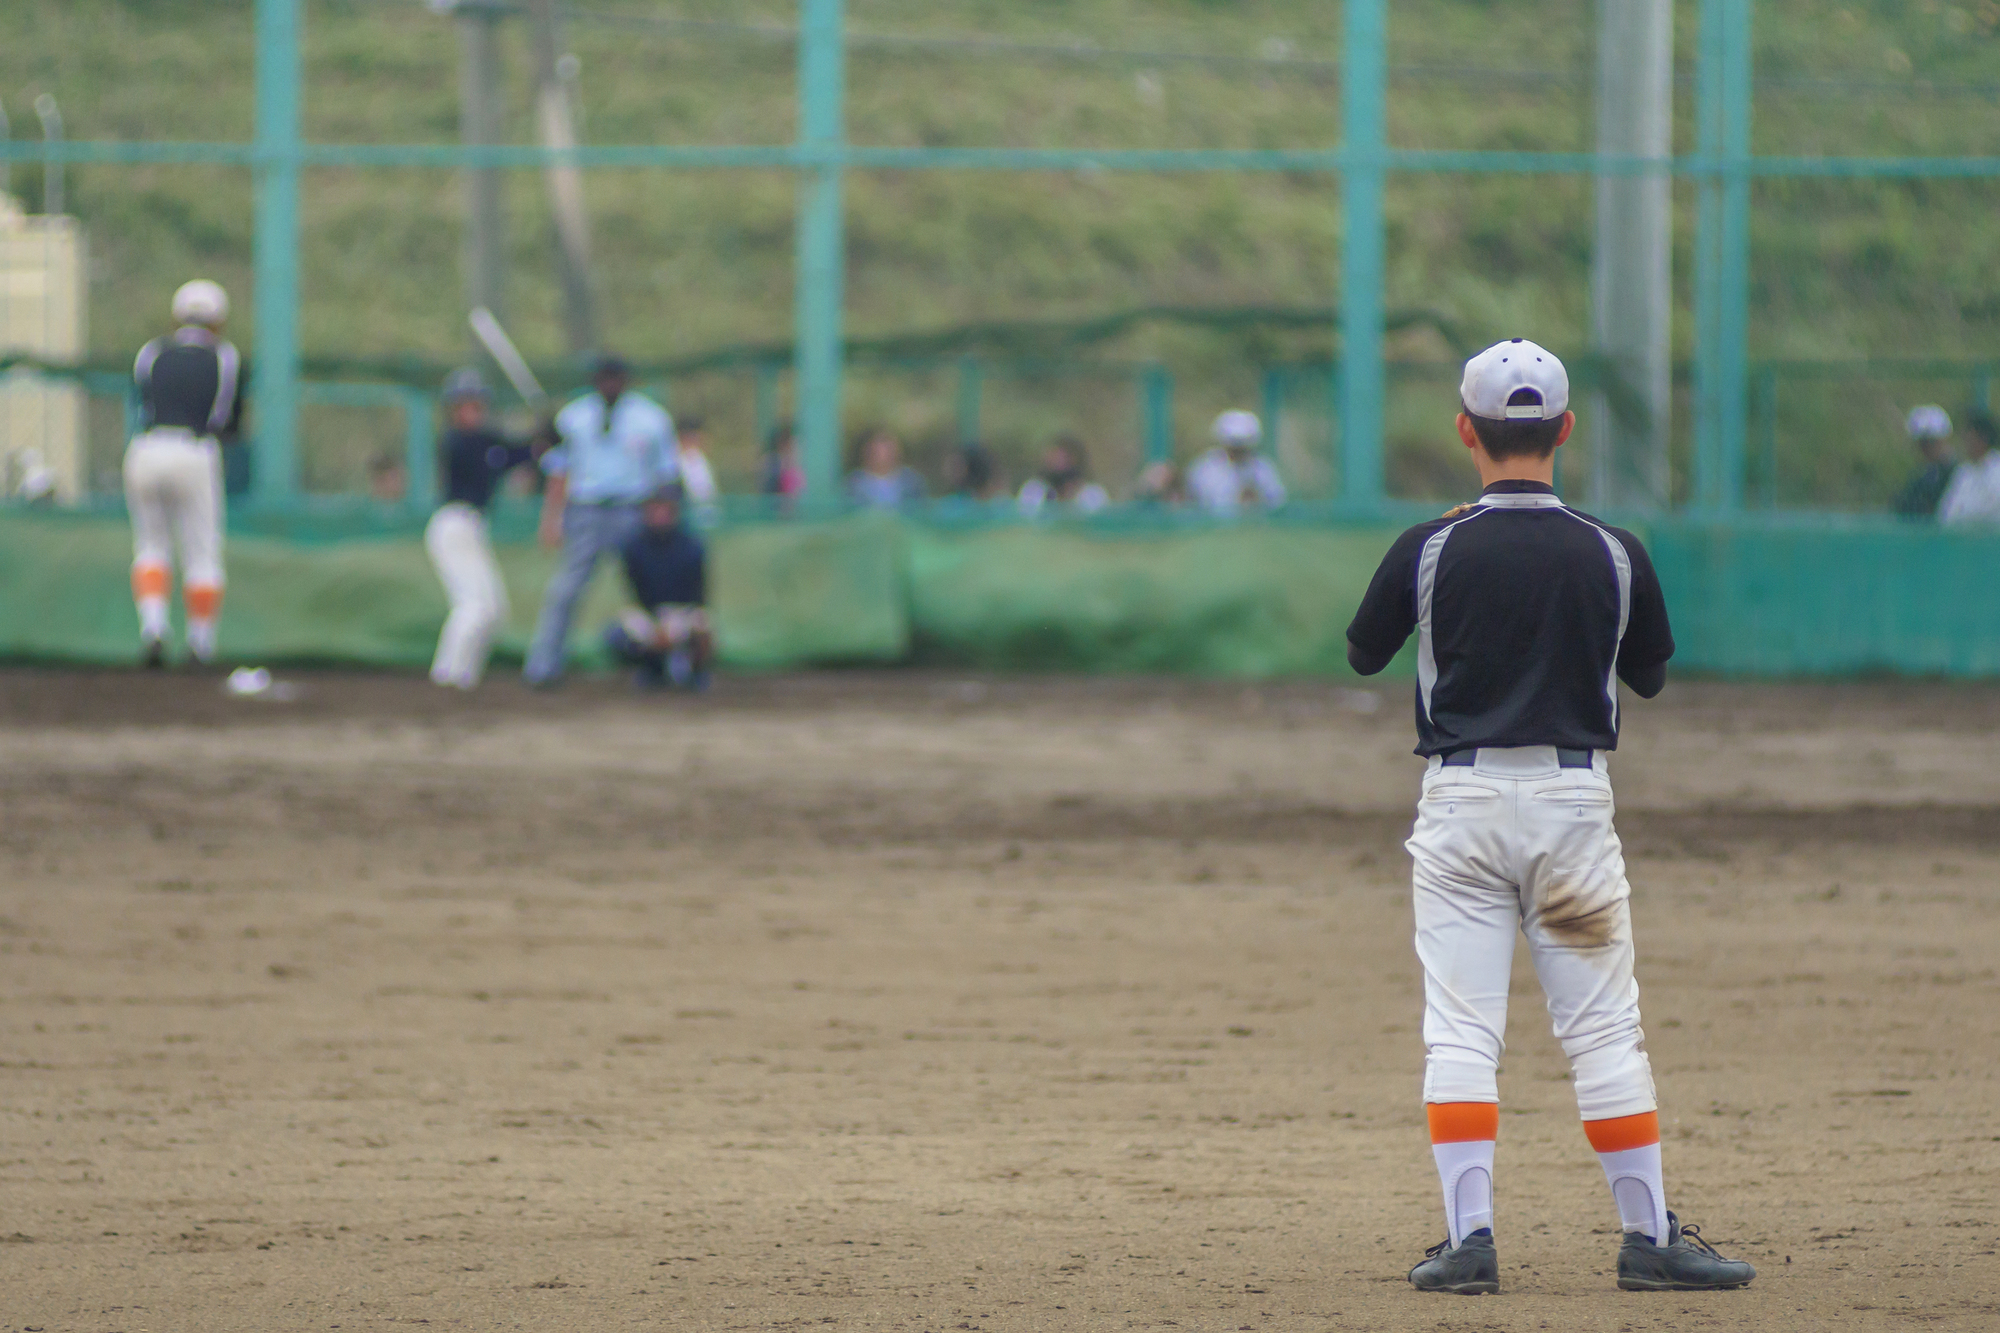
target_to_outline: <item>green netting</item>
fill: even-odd
[[[409,536],[303,544],[276,538],[231,534],[223,646],[230,659],[414,667],[428,664],[448,605],[419,540]],[[890,523],[843,523],[741,528],[717,542],[712,556],[721,657],[731,666],[766,667],[826,662],[894,661],[906,656],[909,638],[898,569],[899,541]],[[92,663],[130,662],[136,650],[136,623],[128,589],[131,539],[122,521],[17,513],[0,517],[0,657]],[[512,604],[512,615],[495,648],[501,661],[523,657],[553,560],[529,543],[502,543],[496,549]],[[595,631],[623,606],[621,580],[608,560],[601,567],[575,621],[572,655],[586,662],[597,660]]]
[[[714,609],[723,663],[744,668],[911,661],[996,668],[1181,672],[1249,679],[1294,674],[1345,678],[1344,628],[1394,528],[1381,525],[1140,526],[1119,521],[1077,526],[969,525],[863,516],[813,523],[744,523],[711,536]],[[1645,532],[1668,595],[1683,670],[1770,677],[1878,672],[1965,677],[2000,676],[2000,600],[1991,593],[2000,559],[2000,533],[1962,534],[1890,521],[1654,525]],[[418,539],[408,535],[303,543],[268,536],[232,535],[224,645],[232,659],[414,667],[428,662],[446,606]],[[17,511],[0,517],[0,657],[109,663],[131,661],[136,631],[127,586],[130,541],[122,521]],[[528,542],[504,542],[499,551],[514,610],[498,651],[519,660],[552,562]],[[577,619],[574,655],[593,661],[596,630],[622,603],[618,577],[607,563]],[[1393,672],[1408,675],[1408,651]]]
[[[1306,674],[1352,676],[1345,662],[1344,630],[1393,531],[1384,529],[1220,528],[1181,532],[1125,533],[997,528],[957,534],[912,527],[907,544],[911,615],[917,653],[922,659],[994,667],[1055,667],[1078,670],[1173,672],[1249,677]]]

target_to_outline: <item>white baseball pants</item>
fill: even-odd
[[[490,545],[485,517],[470,505],[453,502],[438,508],[425,529],[425,546],[447,593],[451,608],[442,630],[430,674],[436,684],[468,689],[477,686],[486,667],[493,638],[510,613],[507,592]]]
[[[178,428],[159,428],[139,434],[129,443],[124,462],[125,491],[134,540],[132,584],[144,639],[162,640],[168,631],[168,605],[176,545],[179,551],[190,647],[204,660],[213,654],[224,576],[222,556],[224,502],[219,448],[215,440]]]
[[[186,585],[219,587],[223,583],[222,538],[223,499],[219,448],[214,439],[171,428],[144,432],[130,441],[124,461],[125,492],[134,536],[135,566],[173,567],[176,541]]]
[[[1640,1020],[1626,874],[1621,845],[1613,826],[1613,797],[1602,751],[1589,769],[1561,769],[1552,746],[1480,750],[1469,768],[1431,759],[1408,848],[1413,860],[1416,947],[1425,973],[1426,1102],[1496,1102],[1516,931],[1526,935],[1556,1036],[1571,1061],[1578,1108],[1584,1121],[1638,1114],[1658,1108]]]

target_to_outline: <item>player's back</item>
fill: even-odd
[[[1663,663],[1673,650],[1658,583],[1643,547],[1634,535],[1566,507],[1543,484],[1501,482],[1476,503],[1403,533],[1385,558],[1348,634],[1351,643],[1384,663],[1413,631],[1418,635],[1416,704],[1420,754],[1444,754],[1467,748],[1545,745],[1577,749],[1614,749],[1617,737],[1617,674]]]
[[[227,433],[234,424],[240,387],[238,356],[233,345],[202,328],[188,327],[147,343],[135,363],[134,375],[148,427],[181,428],[199,435]]]

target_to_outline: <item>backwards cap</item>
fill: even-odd
[[[1554,354],[1530,341],[1518,338],[1495,344],[1471,358],[1465,365],[1460,394],[1466,413],[1489,420],[1548,420],[1560,417],[1567,409],[1570,387],[1564,366]],[[1510,400],[1523,389],[1531,392],[1535,401],[1510,404]]]

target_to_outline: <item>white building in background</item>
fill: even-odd
[[[87,276],[84,232],[74,216],[28,216],[17,199],[0,192],[0,356],[24,354],[55,362],[75,362],[83,358],[87,345]],[[86,478],[86,391],[80,382],[52,379],[19,369],[0,374],[0,488],[8,497],[24,493],[70,502],[82,496]]]

